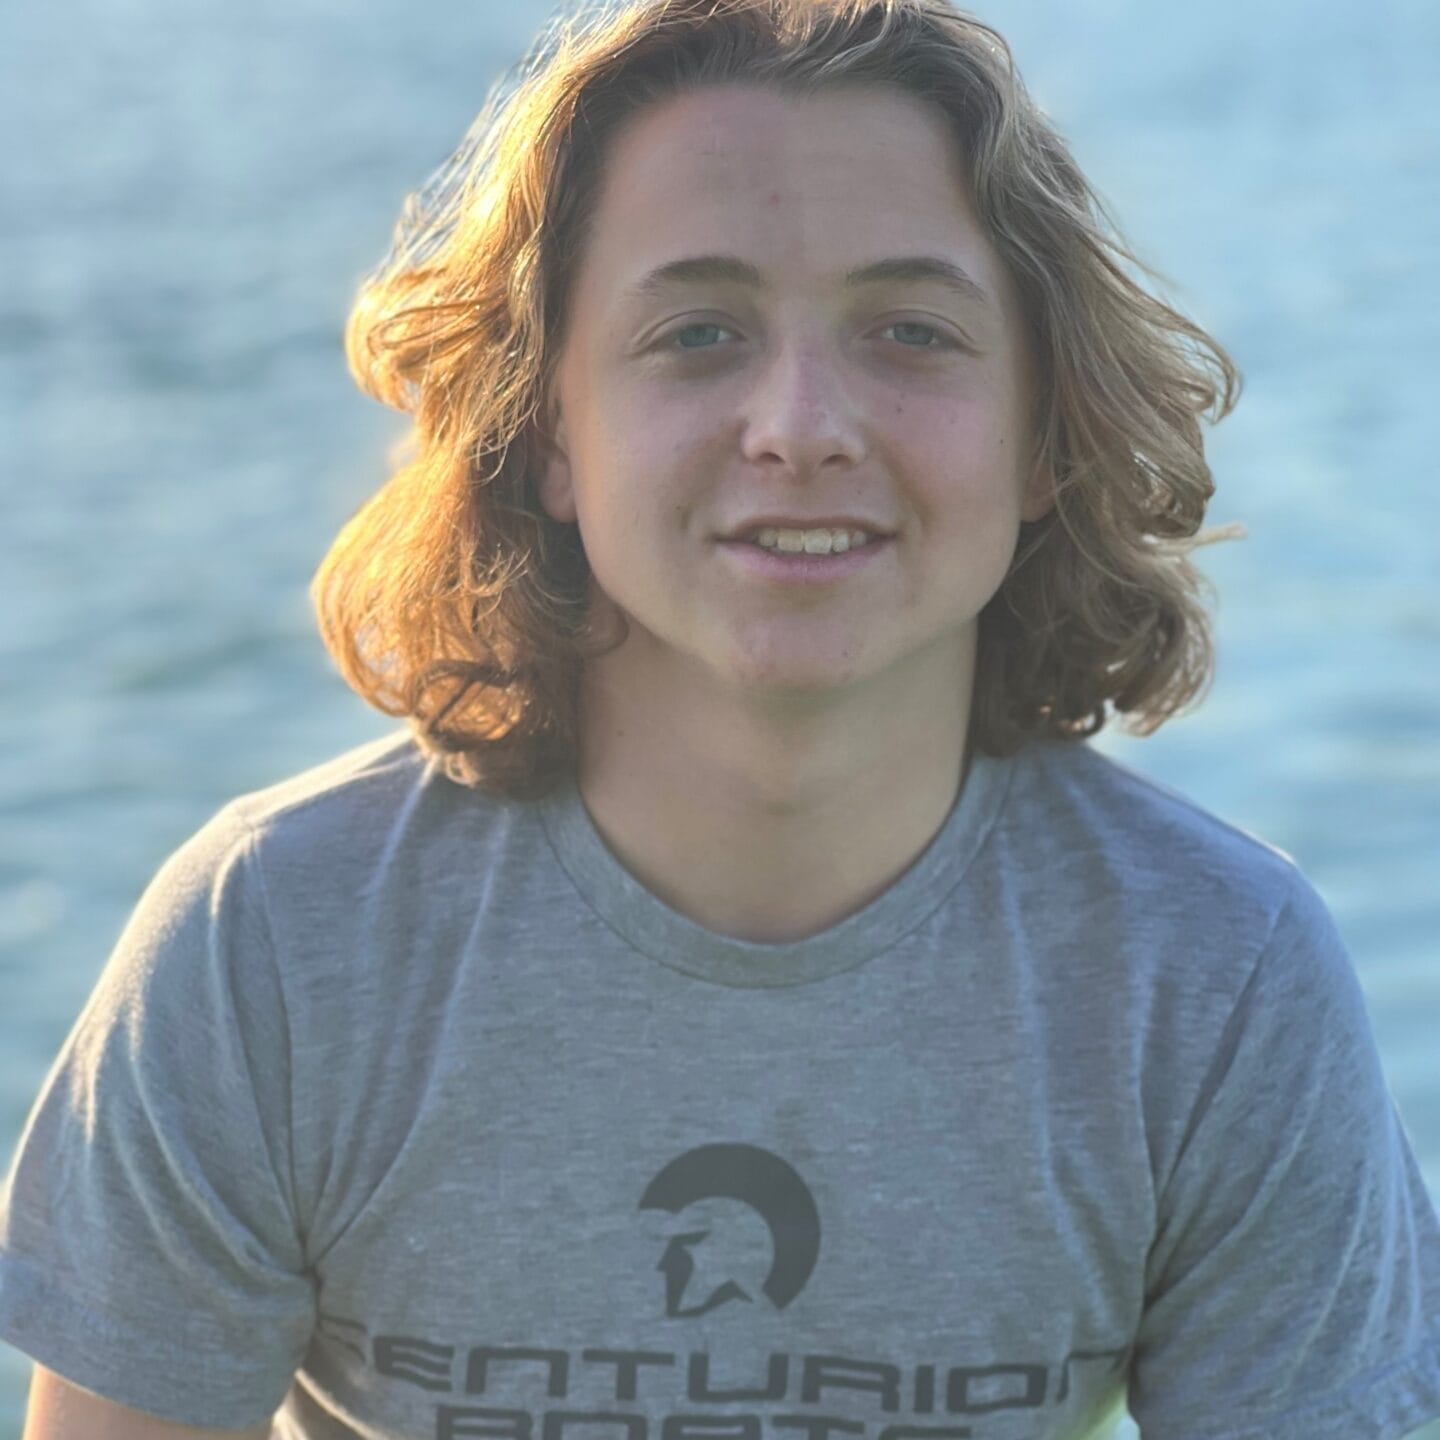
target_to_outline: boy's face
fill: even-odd
[[[724,86],[670,99],[641,112],[615,137],[571,300],[557,371],[551,454],[538,486],[547,513],[578,524],[597,587],[629,617],[630,634],[617,654],[652,686],[692,686],[699,678],[737,687],[818,691],[916,678],[915,666],[945,679],[972,662],[977,615],[1001,584],[1023,519],[1038,519],[1050,507],[1047,489],[1025,472],[1028,359],[1009,279],[974,218],[962,180],[961,159],[938,114],[905,93],[874,87],[793,99],[751,87]],[[725,538],[757,518],[865,520],[891,537],[808,582],[777,574],[765,553]],[[927,276],[847,285],[847,272],[897,257],[947,260],[977,282],[986,299],[968,297]],[[682,279],[636,293],[646,275],[681,258],[731,256],[760,272],[763,286],[725,277]]]

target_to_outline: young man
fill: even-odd
[[[939,3],[666,2],[612,16],[554,56],[500,119],[459,209],[436,203],[428,268],[406,247],[360,299],[351,335],[357,375],[415,411],[418,454],[342,537],[316,583],[327,640],[361,691],[410,664],[408,733],[233,802],[173,856],[146,894],[35,1108],[0,1213],[0,1335],[47,1367],[38,1415],[59,1395],[140,1437],[242,1427],[287,1437],[839,1432],[880,1437],[1081,1437],[1130,1408],[1146,1440],[1395,1440],[1440,1413],[1440,1229],[1385,1083],[1356,977],[1325,906],[1288,858],[1085,746],[1095,696],[1155,719],[1193,691],[1199,631],[1176,538],[1196,533],[1209,488],[1172,338],[1185,324],[1112,275],[1077,206],[1081,182],[1001,61],[993,34]],[[42,1417],[32,1440],[77,1433]],[[442,707],[425,687],[459,677]]]

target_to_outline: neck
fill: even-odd
[[[894,883],[934,839],[959,795],[968,765],[968,722],[974,651],[937,666],[935,655],[839,694],[798,698],[725,689],[697,674],[692,685],[646,685],[644,667],[628,662],[625,646],[588,664],[582,684],[579,787],[587,809],[610,849],[636,878],[670,907],[715,933],[758,943],[782,944],[813,936],[861,909]]]

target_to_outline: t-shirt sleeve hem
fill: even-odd
[[[1375,1370],[1343,1390],[1310,1405],[1296,1407],[1255,1420],[1222,1421],[1210,1416],[1188,1417],[1176,1424],[1153,1420],[1139,1425],[1141,1440],[1402,1440],[1440,1418],[1440,1336],[1433,1336],[1416,1351],[1398,1361]]]
[[[19,1350],[39,1365],[79,1387],[124,1406],[180,1424],[206,1428],[241,1430],[269,1422],[283,1402],[290,1378],[277,1388],[277,1376],[235,1366],[228,1358],[193,1348],[176,1348],[187,1327],[179,1316],[172,1332],[160,1336],[127,1320],[119,1327],[68,1293],[30,1261],[12,1254],[0,1253],[0,1341]]]

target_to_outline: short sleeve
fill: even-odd
[[[34,1102],[0,1195],[0,1338],[74,1384],[121,1404],[191,1426],[239,1429],[268,1421],[280,1406],[306,1351],[315,1321],[315,1291],[306,1273],[291,1170],[289,1037],[281,981],[271,942],[250,828],[228,806],[169,857],[145,890]]]
[[[1297,870],[1290,894],[1221,1038],[1172,1172],[1161,1188],[1157,1233],[1148,1258],[1144,1308],[1131,1358],[1128,1405],[1144,1440],[1398,1440],[1440,1416],[1440,1224],[1387,1084],[1358,979],[1328,909]]]

